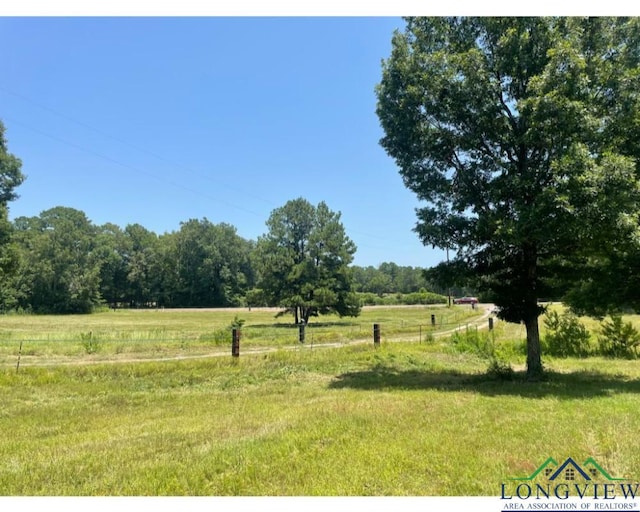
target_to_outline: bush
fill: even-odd
[[[515,372],[509,363],[502,361],[495,357],[491,357],[487,371],[488,377],[495,380],[510,381],[515,379]]]
[[[199,340],[200,341],[211,343],[215,345],[226,345],[231,343],[231,331],[228,329],[218,329],[214,331],[200,335]]]
[[[79,338],[80,336],[81,343],[84,349],[87,354],[93,354],[99,352],[100,346],[97,340],[93,338],[92,331],[87,333],[80,333]]]
[[[515,379],[515,372],[509,363],[505,361],[503,355],[500,350],[497,350],[490,333],[480,332],[476,329],[467,329],[464,331],[458,331],[452,334],[451,341],[457,351],[465,353],[471,353],[489,361],[486,374],[490,379],[507,381]]]
[[[225,345],[231,343],[232,339],[232,333],[233,329],[241,329],[245,322],[245,320],[238,317],[238,315],[235,315],[233,321],[225,328],[217,329],[214,331],[209,333],[205,333],[199,337],[199,341],[209,342],[218,345]]]
[[[588,330],[580,321],[576,315],[570,312],[566,312],[561,315],[556,311],[548,311],[543,320],[546,328],[547,332],[543,339],[543,350],[548,354],[559,357],[584,357],[590,354],[590,340],[591,336]]]
[[[598,339],[600,354],[607,357],[634,359],[638,357],[637,349],[640,342],[640,333],[633,326],[630,322],[623,323],[621,315],[610,315],[611,321],[604,320],[601,324],[601,334]]]
[[[245,322],[245,320],[238,317],[238,315],[235,315],[233,320],[231,324],[230,324],[228,328],[231,329],[241,329]]]
[[[369,292],[357,292],[358,298],[361,304],[366,306],[375,305],[383,306],[396,305],[418,305],[445,304],[448,302],[446,297],[435,293],[423,291],[403,294],[401,293],[379,295]]]
[[[492,358],[495,354],[494,345],[489,333],[484,332],[480,332],[476,329],[470,329],[468,328],[464,331],[457,331],[451,335],[451,341],[458,352],[468,353],[472,353],[484,358]]]

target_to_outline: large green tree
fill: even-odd
[[[159,256],[159,238],[155,233],[136,223],[127,225],[124,230],[125,240],[127,251],[123,254],[126,263],[127,295],[129,304],[136,307],[154,305],[158,305],[161,278]]]
[[[360,308],[356,294],[352,290],[352,286],[349,266],[357,247],[347,236],[340,220],[341,214],[330,210],[324,201],[315,206],[303,198],[298,198],[273,211],[267,221],[268,233],[258,239],[255,256],[259,280],[258,285],[268,303],[284,307],[284,311],[294,314],[295,323],[308,323],[310,318],[322,314],[336,313],[341,316],[358,316]]]
[[[640,19],[598,18],[483,18],[408,18],[405,31],[393,34],[391,56],[383,64],[382,80],[377,89],[377,112],[385,134],[380,143],[395,160],[405,184],[423,201],[415,230],[426,245],[456,250],[452,262],[440,264],[431,275],[443,281],[464,278],[472,281],[479,290],[488,292],[506,321],[525,323],[527,334],[527,374],[536,379],[543,373],[537,317],[542,311],[537,298],[566,291],[585,277],[575,271],[603,260],[602,248],[620,242],[627,252],[637,253],[639,200],[638,171]]]
[[[22,307],[43,313],[88,313],[101,303],[100,290],[100,253],[97,249],[96,229],[83,212],[72,208],[64,207],[56,207],[43,212],[37,217],[20,217],[15,220],[16,232],[15,236],[21,248],[21,265],[19,270]]]
[[[12,240],[12,226],[8,219],[8,203],[17,198],[15,190],[25,179],[22,170],[22,161],[8,151],[4,125],[0,121],[0,308],[4,310],[15,306],[17,300],[16,285],[14,281],[18,263],[18,251]]]
[[[243,295],[253,283],[253,273],[250,262],[251,243],[237,234],[236,228],[226,223],[214,224],[206,218],[201,220],[193,219],[182,223],[179,231],[163,237],[162,242],[165,246],[165,261],[164,266],[166,274],[165,288],[167,306],[209,307],[236,306],[240,304]]]

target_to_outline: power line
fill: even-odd
[[[51,139],[92,155],[99,158],[122,167],[147,176],[159,182],[166,182],[172,186],[186,191],[226,205],[247,213],[261,217],[261,214],[225,200],[208,195],[198,190],[193,189],[167,179],[161,178],[150,172],[139,169],[128,164],[123,163],[111,157],[99,153],[93,150],[84,147],[75,143],[65,140],[36,128],[34,128],[22,122],[10,117],[4,117],[10,119],[12,123],[17,124],[34,132]]]
[[[193,170],[183,165],[166,158],[153,151],[146,149],[115,136],[75,118],[23,95],[0,86],[0,91],[8,95],[12,96],[43,110],[118,143],[141,153],[146,154],[156,159],[195,176],[206,179],[240,194],[244,197],[255,199],[274,207],[276,206],[273,202],[263,197],[249,193],[247,191]],[[157,181],[167,183],[172,186],[223,204],[256,216],[263,217],[263,215],[223,199],[215,198],[198,190],[193,189],[122,162],[111,157],[102,154],[73,142],[68,141],[11,118],[11,121],[41,135],[127,169],[149,177]],[[386,237],[357,230],[350,229],[350,233],[389,243],[395,241]],[[386,249],[386,247],[378,247],[362,244],[358,244],[363,247],[379,250]]]
[[[276,206],[273,202],[263,197],[251,194],[244,190],[219,180],[211,178],[211,176],[199,173],[183,165],[170,160],[154,152],[136,145],[112,135],[86,123],[25,96],[0,86],[0,90],[6,94],[13,96],[75,124],[137,151],[148,155],[179,169],[190,173],[201,178],[204,178],[238,193],[242,193],[244,196],[259,200],[271,206]],[[86,149],[80,148],[86,151]]]

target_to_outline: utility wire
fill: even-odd
[[[165,179],[159,177],[154,174],[121,162],[111,157],[104,155],[92,150],[50,134],[41,130],[30,126],[22,122],[10,117],[4,117],[10,119],[12,123],[19,125],[33,132],[69,146],[124,168],[147,176],[157,181],[167,183],[174,187],[179,188],[188,192],[205,197],[210,200],[215,201],[256,216],[262,217],[262,215],[256,212],[237,205],[225,200],[211,196],[201,191],[190,188],[178,183]]]
[[[234,186],[193,170],[170,160],[154,152],[131,143],[114,136],[86,123],[23,95],[0,86],[0,91],[33,105],[44,111],[48,112],[111,140],[173,166],[196,176],[201,177],[223,186],[244,196],[259,200],[274,207],[276,206],[273,202],[263,197],[251,194]],[[90,154],[125,168],[148,176],[158,181],[163,181],[173,186],[224,204],[253,215],[260,216],[262,215],[225,200],[214,198],[197,190],[192,189],[166,179],[160,178],[152,173],[141,170],[71,142],[64,140],[18,121],[12,118],[13,122],[42,135]],[[394,242],[387,237],[376,235],[358,230],[350,229],[349,232],[386,242]],[[384,248],[360,244],[361,247],[380,249]]]
[[[13,96],[55,115],[84,128],[92,131],[104,137],[137,151],[148,155],[181,170],[202,178],[202,177],[236,192],[241,193],[245,196],[262,201],[272,206],[275,206],[273,202],[265,198],[248,193],[244,190],[217,179],[213,179],[210,175],[197,172],[185,166],[170,160],[154,152],[131,143],[120,138],[114,136],[86,123],[38,102],[20,94],[0,86],[0,90],[6,94]]]

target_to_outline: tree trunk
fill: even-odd
[[[525,320],[527,343],[527,380],[535,381],[536,380],[540,380],[543,374],[543,370],[541,358],[541,350],[538,320],[538,315],[536,314]]]
[[[304,315],[302,319],[304,321],[305,325],[309,323],[309,321],[311,314],[313,310],[312,307],[306,307],[304,310]]]
[[[527,344],[527,380],[533,381],[540,380],[543,374],[539,328],[538,319],[540,312],[538,305],[537,294],[537,251],[535,245],[525,244],[524,251],[525,265],[527,270],[526,281],[526,285],[527,292],[525,298],[525,303],[523,313],[526,330]]]

